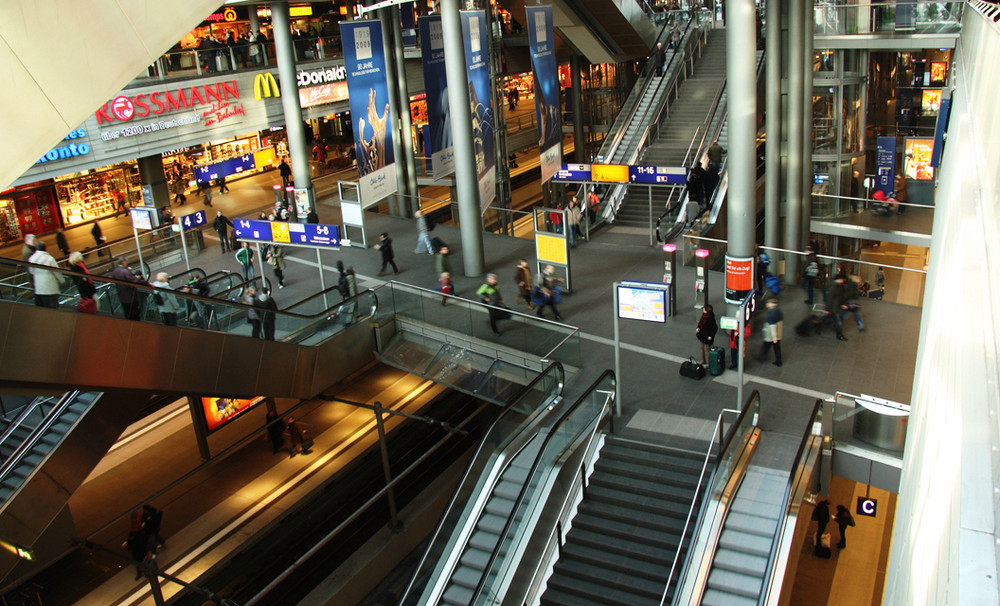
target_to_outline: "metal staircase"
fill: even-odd
[[[702,469],[704,454],[664,448],[609,435],[603,447],[558,561],[541,598],[541,605],[556,606],[587,604],[629,605],[659,604],[671,565],[674,560]]]

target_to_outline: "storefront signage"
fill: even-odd
[[[252,219],[237,219],[234,223],[234,231],[237,239],[255,242],[284,244],[293,246],[314,247],[339,247],[339,226],[335,225],[256,220]]]
[[[349,96],[348,87],[345,81],[344,82],[332,83],[300,89],[298,91],[300,102],[300,107],[304,108],[309,107],[348,100]]]
[[[158,90],[147,93],[140,93],[133,96],[119,95],[95,112],[98,125],[119,121],[126,122],[136,118],[143,118],[152,115],[157,116],[179,110],[186,110],[207,107],[209,111],[203,111],[202,115],[208,120],[210,115],[220,114],[212,118],[216,121],[223,121],[221,116],[232,110],[229,102],[239,100],[240,96],[237,81],[232,80],[169,90]]]
[[[255,75],[253,87],[254,98],[258,100],[269,97],[280,97],[280,90],[277,82],[274,76],[268,72]]]
[[[905,159],[904,174],[906,178],[921,181],[933,181],[934,169],[931,163],[934,141],[933,139],[917,138],[907,138],[905,141]]]
[[[303,88],[308,86],[333,82],[340,82],[346,80],[346,68],[342,65],[336,65],[325,69],[302,71],[297,72],[297,83],[299,88]]]
[[[91,149],[87,143],[81,142],[80,143],[72,142],[66,145],[54,148],[48,152],[37,161],[38,164],[83,155],[90,153]],[[63,140],[70,140],[84,137],[87,133],[82,129],[75,129],[68,135]]]
[[[236,10],[231,7],[225,9],[222,13],[214,13],[206,17],[205,21],[210,22],[233,22],[238,20],[238,16]]]

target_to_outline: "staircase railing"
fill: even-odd
[[[719,447],[719,456],[705,492],[705,499],[712,499],[713,503],[721,499],[727,487],[742,469],[738,464],[748,450],[755,447],[760,406],[760,393],[755,390],[748,398],[736,422],[725,434]],[[718,538],[726,512],[715,510],[713,517],[709,519],[709,507],[702,505],[694,528],[698,534],[696,543],[690,548],[685,556],[683,572],[679,578],[672,604],[690,604],[700,602],[700,593],[711,564],[710,555]],[[665,605],[672,578],[665,585],[661,606]]]
[[[42,407],[47,404],[58,405],[59,399],[49,396],[44,396],[35,398],[21,409],[0,436],[0,447],[7,443],[11,438],[15,431],[27,422],[28,418],[35,414],[36,410],[40,413],[39,417],[43,420],[46,414]]]
[[[809,455],[814,453],[810,445],[816,441],[822,441],[822,430],[815,427],[820,421],[820,414],[823,404],[822,400],[817,399],[812,410],[807,429],[797,449],[789,475],[785,492],[781,506],[778,510],[781,514],[775,535],[773,539],[761,587],[761,593],[758,604],[777,604],[780,596],[784,579],[783,571],[787,563],[788,551],[797,520],[801,492],[809,483],[809,473],[812,469],[808,462]]]
[[[485,491],[481,481],[476,481],[476,486],[466,485],[490,468],[498,453],[504,450],[526,430],[533,435],[538,422],[548,408],[539,406],[547,401],[551,405],[561,396],[565,378],[565,373],[561,364],[554,362],[542,373],[526,386],[520,395],[500,413],[487,430],[477,447],[428,541],[427,547],[399,601],[401,605],[420,603],[427,583],[432,578],[441,558],[452,548],[452,533],[462,521],[460,517],[470,499],[488,496],[489,491]],[[514,427],[507,427],[513,422]]]
[[[567,409],[551,427],[529,471],[475,589],[470,604],[498,604],[510,580],[510,574],[524,546],[530,537],[538,514],[545,504],[544,492],[550,481],[555,478],[569,454],[575,451],[580,444],[588,442],[612,415],[616,398],[616,379],[613,370],[607,370],[585,390],[584,394]],[[509,536],[515,536],[502,559],[500,554]],[[523,506],[527,508],[535,505],[534,513],[525,511],[524,515],[518,515]],[[522,522],[514,535],[516,519]],[[487,582],[492,582],[492,587],[487,587]]]
[[[6,461],[0,467],[0,483],[7,479],[10,474],[22,461],[26,454],[30,452],[38,442],[51,428],[59,419],[66,410],[78,397],[83,392],[73,391],[63,395],[58,402],[48,413],[41,424],[20,444]]]

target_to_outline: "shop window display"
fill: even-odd
[[[114,214],[117,207],[118,197],[123,196],[126,206],[134,206],[136,200],[140,199],[140,179],[137,165],[129,163],[109,169],[98,169],[81,174],[56,179],[56,192],[66,226],[74,225]]]

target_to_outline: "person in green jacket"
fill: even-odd
[[[242,268],[244,279],[249,280],[255,278],[255,272],[253,264],[254,253],[247,242],[243,242],[240,249],[236,253],[236,258]]]
[[[504,310],[507,309],[503,302],[502,296],[498,287],[498,280],[495,274],[491,273],[487,275],[486,282],[477,289],[477,294],[480,298],[481,302],[489,306],[488,310],[490,327],[496,336],[501,336],[497,326],[497,320],[510,319],[510,313]]]

